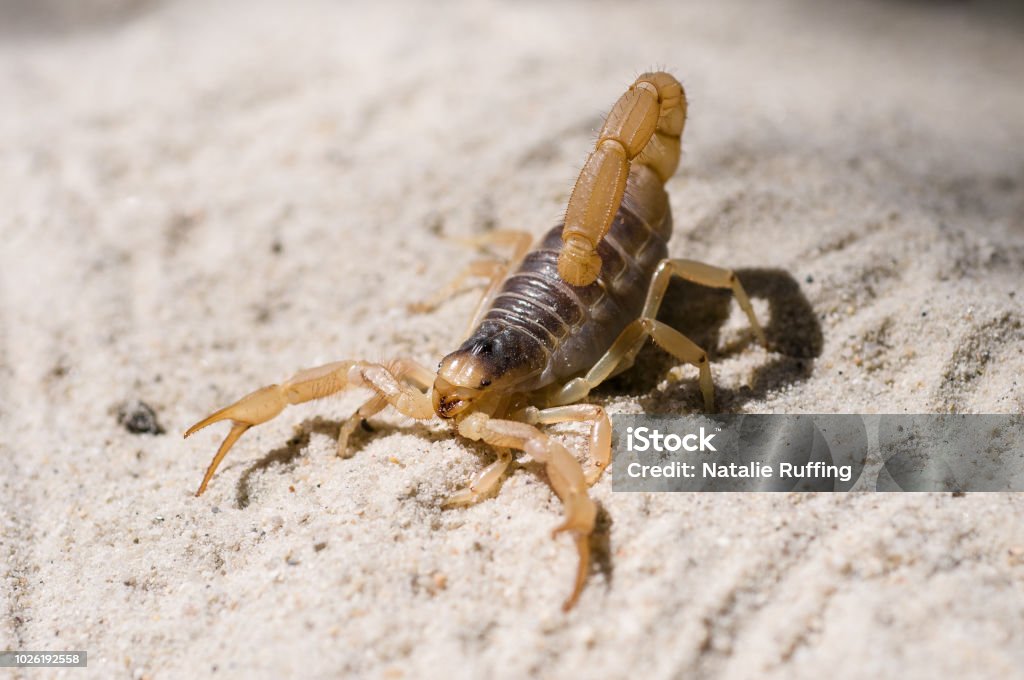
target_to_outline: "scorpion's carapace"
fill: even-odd
[[[566,517],[557,530],[572,535],[579,557],[574,587],[563,608],[571,608],[581,593],[589,568],[589,543],[597,510],[587,491],[611,461],[611,423],[601,405],[577,403],[606,378],[630,367],[648,337],[681,361],[696,366],[706,410],[714,408],[713,385],[706,351],[656,318],[670,278],[676,275],[706,286],[731,289],[762,345],[765,338],[739,280],[731,271],[688,260],[666,258],[673,223],[664,184],[676,168],[686,110],[684,90],[674,77],[662,72],[643,74],[613,108],[571,196],[564,225],[555,226],[527,255],[528,236],[518,232],[494,232],[485,239],[513,249],[512,261],[477,263],[455,280],[486,273],[492,278],[464,343],[441,361],[436,373],[408,359],[382,364],[348,360],[302,371],[283,383],[262,388],[190,427],[185,436],[216,422],[229,419],[233,426],[211,463],[196,495],[202,494],[225,454],[247,429],[276,417],[286,406],[328,396],[349,387],[367,388],[372,396],[343,423],[338,438],[339,455],[345,453],[349,436],[359,423],[390,405],[409,418],[428,419],[438,416],[453,423],[457,434],[495,446],[499,458],[474,477],[468,487],[450,497],[446,506],[474,504],[495,489],[512,458],[511,450],[523,451],[545,465],[550,483],[564,504]],[[577,458],[538,426],[571,421],[590,423],[589,455],[594,465],[586,474]],[[418,307],[423,312],[442,302],[454,288]]]

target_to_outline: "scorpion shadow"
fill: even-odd
[[[773,356],[770,361],[754,369],[749,386],[734,388],[715,385],[716,404],[721,412],[733,412],[745,402],[763,398],[771,392],[807,379],[812,373],[814,361],[822,352],[824,340],[816,314],[794,278],[785,270],[754,268],[735,270],[750,298],[766,300],[769,306],[769,318],[764,330]],[[706,288],[680,279],[673,279],[657,318],[684,334],[709,353],[713,372],[715,361],[742,353],[757,341],[749,327],[739,339],[719,348],[722,328],[731,313],[732,291]],[[637,357],[634,367],[602,384],[593,394],[598,397],[640,395],[640,402],[646,413],[677,412],[680,395],[698,413],[703,407],[695,375],[681,381],[666,392],[659,392],[657,385],[678,361],[649,341]]]

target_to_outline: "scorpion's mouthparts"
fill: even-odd
[[[432,399],[435,412],[442,418],[452,418],[462,412],[469,407],[474,398],[478,395],[478,391],[470,388],[456,386],[441,377],[436,379],[432,394]]]
[[[441,397],[435,407],[437,414],[443,418],[452,418],[464,409],[466,403],[462,400],[451,400]]]

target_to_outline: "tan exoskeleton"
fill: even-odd
[[[731,289],[761,343],[767,343],[740,282],[731,271],[688,260],[667,259],[667,243],[673,226],[664,184],[676,171],[687,104],[681,84],[667,72],[642,74],[611,110],[570,197],[564,224],[554,227],[528,255],[529,235],[516,232],[495,232],[486,239],[514,247],[510,263],[476,263],[452,284],[482,273],[493,277],[462,346],[442,360],[436,373],[408,359],[382,364],[348,360],[301,371],[282,384],[263,387],[190,427],[185,436],[218,421],[231,420],[233,426],[210,464],[196,495],[201,495],[227,452],[247,429],[276,417],[285,407],[332,395],[349,387],[369,388],[373,395],[342,425],[337,445],[341,455],[356,425],[390,405],[406,416],[423,420],[439,416],[452,422],[458,434],[496,446],[499,458],[447,501],[448,506],[475,503],[494,489],[513,458],[510,449],[522,450],[545,465],[552,486],[565,505],[566,519],[555,531],[572,534],[580,557],[574,587],[563,608],[570,609],[579,597],[589,570],[589,542],[597,510],[587,491],[611,461],[611,424],[602,406],[577,403],[606,378],[630,367],[648,337],[681,361],[696,366],[706,410],[713,410],[713,386],[706,352],[678,332],[655,319],[671,276],[678,276],[706,286]],[[595,466],[588,474],[565,447],[536,426],[571,421],[591,422],[589,455]],[[446,297],[444,293],[420,308],[430,309]]]

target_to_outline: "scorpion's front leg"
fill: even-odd
[[[581,592],[588,573],[590,552],[589,537],[593,530],[596,514],[596,506],[587,494],[587,484],[580,464],[565,447],[532,425],[514,420],[495,419],[478,412],[469,415],[459,423],[458,433],[470,439],[481,440],[496,447],[508,447],[524,451],[536,460],[544,463],[553,488],[566,507],[565,521],[553,531],[553,535],[566,530],[574,537],[579,557],[578,567],[573,591],[563,605],[564,610],[570,609],[576,602]]]
[[[430,371],[412,361],[400,360],[387,365],[358,361],[340,361],[301,371],[283,383],[270,385],[259,389],[242,398],[235,403],[212,414],[186,430],[185,437],[211,424],[224,420],[232,420],[232,428],[218,450],[208,468],[196,495],[201,495],[221,462],[229,450],[248,428],[272,420],[287,406],[330,396],[348,387],[365,387],[374,391],[374,396],[355,412],[343,427],[339,439],[339,450],[343,452],[346,439],[360,419],[377,412],[389,403],[406,416],[418,419],[431,419],[434,414],[430,398],[414,385],[429,384]]]

